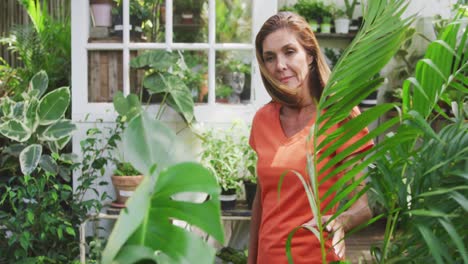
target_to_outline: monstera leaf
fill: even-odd
[[[151,260],[158,263],[191,263],[195,260],[199,263],[213,263],[215,250],[209,246],[198,236],[172,223],[174,219],[182,220],[201,229],[219,241],[223,242],[223,230],[220,218],[220,203],[219,199],[220,189],[214,176],[206,169],[197,163],[187,162],[174,164],[181,159],[176,149],[181,149],[174,133],[157,120],[152,120],[144,114],[134,118],[125,130],[123,135],[124,145],[128,160],[139,170],[145,173],[146,177],[128,201],[126,210],[122,212],[110,236],[109,241],[103,253],[102,263],[134,263],[141,260]],[[209,199],[201,203],[175,199],[176,195],[183,193],[205,193]]]

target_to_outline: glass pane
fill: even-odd
[[[130,0],[130,34],[132,42],[147,42],[158,43],[165,42],[165,4],[163,0]]]
[[[208,53],[205,51],[174,51],[170,53],[171,59],[175,63],[156,62],[153,64],[164,76],[165,80],[170,86],[183,89],[182,92],[187,90],[187,95],[191,97],[195,103],[206,103],[208,98],[207,69]],[[143,85],[145,76],[151,76],[155,74],[155,69],[139,69],[131,68],[130,75],[130,88],[131,92],[142,96],[142,102],[160,103],[164,97],[164,93],[151,92],[152,90],[167,91],[167,88],[162,88],[161,85],[164,85],[164,82],[157,78],[149,81]],[[130,53],[132,59],[138,56],[144,56],[148,52],[165,52],[161,50],[147,51],[137,50]],[[181,94],[181,90],[174,92],[174,94]],[[154,88],[147,87],[154,84]],[[149,80],[155,76],[147,78]],[[174,78],[173,81],[169,79]]]
[[[251,17],[252,11],[251,0],[216,0],[216,41],[220,43],[251,43],[252,27],[252,21]]]
[[[173,41],[181,43],[206,43],[208,34],[208,0],[175,0],[173,6]]]
[[[90,0],[90,15],[89,42],[122,42],[122,37],[121,30],[120,28],[120,35],[116,23],[116,14],[122,13],[121,7],[116,6],[112,0]]]
[[[113,95],[118,91],[122,91],[123,84],[122,51],[88,51],[88,102],[112,102]]]
[[[251,99],[251,73],[252,51],[235,51],[218,51],[216,55],[216,86],[215,90],[216,94],[216,102],[236,104],[241,103],[249,103]]]

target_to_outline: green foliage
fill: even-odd
[[[328,48],[326,47],[324,52],[326,56],[330,61],[330,68],[333,69],[333,68],[336,64],[342,55],[344,51],[344,49],[340,49]]]
[[[117,168],[114,171],[114,175],[117,176],[128,176],[141,175],[141,173],[134,168],[131,163],[125,162],[121,162],[117,164]]]
[[[0,57],[0,97],[2,97],[6,95],[10,96],[16,92],[14,91],[19,91],[21,90],[20,86],[23,81],[21,77],[22,76],[21,72],[22,70],[20,69],[12,68],[4,59]]]
[[[12,141],[22,143],[23,150],[19,153],[21,169],[24,173],[32,173],[40,161],[43,145],[52,152],[57,152],[64,148],[69,141],[73,132],[77,128],[70,120],[63,118],[70,102],[70,93],[68,87],[63,87],[48,93],[41,97],[43,93],[47,88],[48,81],[47,74],[41,71],[32,78],[27,91],[22,94],[22,100],[18,101],[13,100],[7,96],[0,99],[0,105],[1,109],[0,118],[0,134]],[[10,152],[6,146],[2,153],[8,154]],[[30,146],[34,145],[34,151]]]
[[[201,154],[201,163],[212,171],[221,187],[225,190],[232,189],[239,189],[243,180],[256,182],[256,154],[251,148],[248,143],[248,135],[249,129],[241,123],[238,122],[233,124],[228,130],[215,129],[210,129],[202,134],[203,142],[203,151]]]
[[[322,21],[324,17],[332,18],[331,7],[332,6],[326,5],[321,1],[311,0],[298,0],[296,4],[293,5],[293,7],[297,12],[298,14],[302,16],[308,21],[313,20]]]
[[[70,121],[64,118],[64,114],[70,103],[70,95],[67,86],[47,93],[48,81],[46,72],[38,72],[31,80],[27,90],[22,94],[18,101],[6,96],[1,99],[0,130],[1,153],[0,188],[0,237],[5,238],[0,241],[0,260],[9,263],[71,263],[79,253],[78,229],[90,210],[100,210],[101,201],[97,199],[84,200],[85,194],[92,191],[96,192],[97,177],[84,175],[77,179],[83,183],[73,190],[71,176],[73,169],[90,165],[85,155],[83,163],[78,163],[72,154],[61,153],[76,128]],[[105,199],[105,195],[99,198]]]
[[[219,259],[223,260],[223,263],[242,264],[248,263],[247,262],[247,252],[242,250],[236,250],[235,248],[229,247],[222,247],[216,255]]]
[[[413,18],[404,19],[400,18],[407,4],[401,0],[392,1],[370,1],[364,13],[365,23],[334,68],[327,84],[318,103],[316,122],[310,133],[313,152],[308,155],[308,172],[311,184],[303,183],[318,228],[310,230],[318,237],[321,245],[322,262],[326,264],[326,253],[324,233],[324,227],[344,211],[350,208],[354,201],[365,193],[366,187],[361,191],[357,192],[355,188],[366,179],[357,175],[366,168],[373,158],[369,158],[360,162],[366,155],[373,153],[381,154],[385,147],[390,147],[392,142],[380,143],[377,147],[355,155],[346,160],[344,159],[378,135],[397,123],[397,119],[390,120],[382,124],[358,141],[337,154],[337,150],[357,134],[394,106],[392,105],[379,105],[367,110],[357,117],[349,119],[350,113],[362,100],[377,89],[383,79],[375,78],[376,74],[390,59],[397,50],[405,32]],[[354,192],[353,198],[341,205],[325,224],[321,220],[323,215],[339,205],[341,201]],[[319,194],[319,186],[329,179],[340,174],[340,179],[334,184],[327,188],[327,193]],[[289,262],[294,261],[290,249],[286,249]],[[328,162],[319,169],[316,165],[328,158]],[[328,130],[336,126],[340,127],[332,132]],[[290,246],[292,234],[286,243]]]
[[[137,69],[145,69],[146,73],[143,81],[143,85],[147,90],[150,95],[160,95],[164,98],[160,104],[159,112],[155,118],[160,119],[165,110],[165,104],[169,105],[174,110],[179,113],[186,123],[189,124],[194,121],[194,117],[193,112],[194,104],[190,89],[186,85],[181,79],[184,72],[187,68],[185,64],[181,58],[181,54],[172,53],[159,50],[146,52],[132,59],[130,63],[130,66]]]
[[[143,181],[127,203],[127,210],[122,212],[110,236],[109,241],[103,253],[102,263],[111,263],[115,261],[123,263],[134,263],[143,259],[156,261],[160,263],[190,263],[195,259],[201,263],[211,263],[214,259],[215,250],[209,246],[194,234],[172,224],[170,220],[179,219],[200,228],[222,243],[223,239],[223,230],[220,218],[220,203],[219,198],[220,190],[212,174],[200,165],[189,162],[180,163],[180,161],[187,160],[185,156],[180,157],[178,150],[182,147],[173,132],[158,121],[150,118],[144,113],[131,120],[124,132],[123,138],[125,151],[128,155],[131,163],[146,175]],[[209,199],[201,203],[188,202],[172,198],[177,194],[183,192],[202,192],[208,194]]]
[[[225,99],[229,97],[232,93],[233,92],[232,88],[228,85],[221,83],[217,83],[216,90],[215,88],[216,98]]]
[[[466,175],[468,160],[467,146],[468,142],[466,121],[467,117],[466,105],[468,56],[466,57],[468,32],[465,25],[461,27],[459,14],[453,21],[447,25],[438,39],[430,44],[424,57],[417,63],[415,76],[406,80],[403,89],[403,123],[392,137],[408,139],[403,141],[399,140],[387,154],[376,160],[376,168],[372,170],[371,188],[388,219],[384,243],[373,251],[376,259],[380,264],[397,260],[414,262],[455,263],[463,263],[468,261],[467,246],[468,237],[466,219],[468,193],[466,187],[468,183]],[[453,117],[449,117],[438,107],[437,102],[448,98],[449,87],[461,93],[454,102],[458,107],[453,110]],[[441,122],[445,122],[443,127],[438,133],[430,126],[436,122]],[[439,114],[439,118],[434,119],[434,113]]]
[[[224,43],[241,43],[250,42],[251,36],[251,19],[249,15],[247,15],[250,11],[246,8],[250,5],[245,5],[243,0],[216,0],[216,29],[217,37],[216,35],[217,42]]]
[[[413,128],[414,124],[408,123],[398,129],[400,131],[413,129],[417,144],[410,148],[405,144],[398,144],[385,156],[375,161],[375,168],[370,172],[372,193],[392,225],[395,225],[394,239],[389,239],[382,245],[373,249],[374,256],[379,263],[386,263],[394,259],[398,259],[403,262],[422,263],[420,262],[462,263],[467,262],[468,258],[466,247],[468,238],[466,216],[466,203],[468,195],[468,180],[466,176],[466,167],[468,163],[468,136],[466,132],[468,127],[465,121],[459,120],[446,126],[438,133],[429,133]],[[427,234],[427,230],[432,230]]]
[[[71,33],[70,18],[65,18],[61,20],[55,19],[49,15],[47,8],[47,1],[31,0],[22,0],[21,3],[27,11],[33,26],[27,25],[15,27],[10,33],[10,37],[0,38],[0,43],[8,45],[8,49],[17,54],[24,66],[17,69],[18,79],[25,81],[18,84],[9,83],[12,95],[21,95],[22,92],[27,89],[27,81],[31,79],[33,75],[42,70],[44,70],[49,75],[49,90],[70,84],[71,72]]]
[[[345,12],[345,13],[350,20],[352,21],[355,8],[358,3],[358,1],[356,0],[351,0],[351,3],[350,0],[344,0],[346,9]]]

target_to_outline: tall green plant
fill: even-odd
[[[351,207],[353,203],[363,195],[368,188],[359,189],[359,185],[364,182],[365,178],[358,176],[373,160],[391,146],[393,139],[380,144],[376,147],[346,159],[350,154],[359,149],[365,144],[397,123],[399,118],[392,119],[382,124],[361,139],[351,145],[346,149],[336,154],[338,149],[386,112],[393,108],[392,104],[379,105],[363,113],[357,117],[348,120],[353,108],[371,93],[376,90],[383,80],[374,77],[396,52],[406,31],[413,18],[402,19],[401,16],[407,6],[407,2],[402,0],[370,1],[364,13],[365,23],[355,38],[336,65],[323,92],[321,99],[317,104],[317,113],[316,122],[311,131],[311,142],[313,146],[313,153],[308,154],[308,169],[310,180],[310,185],[304,182],[304,187],[307,193],[311,210],[318,229],[307,228],[316,235],[320,242],[322,255],[322,262],[326,264],[326,253],[324,232],[327,225],[343,212]],[[319,186],[329,179],[342,173],[345,174],[322,195],[318,192]],[[326,223],[322,223],[322,216],[340,204],[343,199],[356,191],[352,199],[341,205],[337,211],[328,219]],[[287,240],[287,254],[289,261],[294,261],[289,249],[294,229]],[[328,158],[330,159],[319,171],[317,164]],[[328,132],[331,127],[339,127],[333,133]],[[372,154],[366,161],[360,162],[365,156]],[[324,175],[332,167],[332,171],[319,179],[319,175]]]
[[[101,202],[97,199],[84,200],[85,193],[92,191],[96,192],[95,185],[99,183],[96,176],[87,174],[80,177],[81,185],[72,189],[71,171],[78,166],[71,153],[63,153],[63,148],[69,141],[76,126],[64,116],[70,102],[69,87],[63,87],[47,93],[48,81],[46,72],[38,72],[31,80],[28,88],[16,101],[6,95],[0,99],[0,177],[0,237],[4,238],[0,240],[0,263],[71,263],[79,253],[78,228],[86,217],[89,210],[100,210]],[[96,142],[89,141],[81,143],[86,152],[87,146]],[[85,157],[82,167],[92,166]],[[101,198],[106,198],[105,193]]]
[[[467,115],[466,105],[468,62],[468,47],[466,25],[461,28],[460,13],[454,21],[447,25],[438,39],[430,44],[424,58],[418,62],[415,76],[404,81],[403,116],[405,121],[396,132],[396,137],[407,137],[409,141],[396,144],[394,149],[376,161],[376,167],[371,174],[372,178],[371,185],[379,203],[384,208],[388,219],[383,246],[374,248],[374,254],[378,262],[403,261],[446,263],[457,263],[468,262],[467,246],[468,236],[466,218],[468,196],[466,171],[468,162],[468,144],[466,119]],[[449,88],[458,91],[460,95],[456,101],[450,102],[455,105],[451,118],[436,105],[439,100],[448,100]],[[436,121],[440,122],[441,117],[445,118],[445,126],[439,133],[430,126]]]
[[[191,263],[195,260],[201,263],[213,263],[215,250],[207,245],[200,237],[180,227],[173,225],[172,221],[176,219],[181,220],[198,227],[219,241],[223,242],[223,230],[220,218],[220,204],[219,197],[220,189],[213,175],[206,169],[198,164],[190,162],[183,162],[186,158],[180,142],[174,133],[160,122],[152,119],[144,113],[132,119],[124,131],[123,140],[125,150],[131,163],[146,176],[144,180],[127,203],[127,210],[122,212],[110,236],[109,241],[103,253],[102,263],[134,263],[140,260],[152,260],[158,263]],[[200,192],[208,194],[208,199],[201,203],[188,202],[175,198],[176,194],[184,192]]]
[[[31,79],[33,75],[42,70],[46,71],[49,77],[49,90],[69,85],[71,76],[71,28],[69,16],[58,19],[50,16],[47,7],[47,1],[33,0],[21,0],[20,2],[27,12],[32,22],[33,26],[27,25],[17,26],[10,32],[10,36],[5,38],[0,38],[0,43],[8,45],[8,49],[17,54],[22,63],[20,74],[24,81],[15,92],[19,95],[27,86],[27,81]]]

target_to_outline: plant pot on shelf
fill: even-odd
[[[181,20],[182,24],[193,24],[194,22],[194,15],[193,13],[183,12],[181,15]]]
[[[249,181],[244,181],[244,185],[246,198],[248,209],[252,210],[253,201],[255,197],[256,194],[257,184]]]
[[[114,175],[112,176],[111,177],[112,183],[115,189],[116,197],[116,199],[115,203],[123,205],[133,193],[138,186],[140,184],[144,177],[143,175],[133,176],[118,176]]]
[[[222,189],[220,197],[221,205],[221,210],[232,210],[234,209],[236,205],[237,197],[236,189],[230,189],[226,190]]]
[[[367,97],[363,100],[361,102],[359,105],[361,108],[369,108],[377,105],[377,91],[374,91]]]
[[[317,20],[311,20],[310,19],[309,24],[313,32],[317,32],[319,28],[319,24],[318,24]]]
[[[113,0],[93,0],[89,3],[91,3],[91,15],[94,28],[95,27],[110,27],[112,24],[112,16],[111,12],[113,4]]]
[[[335,22],[335,32],[339,34],[348,34],[349,32],[350,20],[347,18],[337,18],[339,19],[335,19],[334,24]]]
[[[330,34],[331,32],[331,24],[327,23],[323,23],[321,24],[320,25],[321,33]]]

